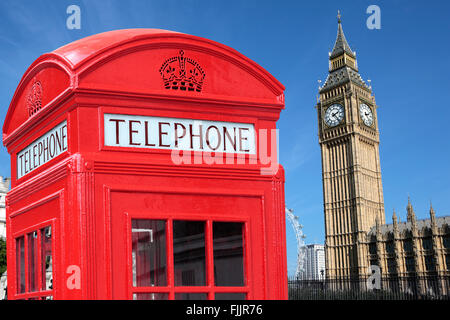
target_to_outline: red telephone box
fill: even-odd
[[[207,39],[170,31],[150,29],[131,29],[102,33],[76,41],[38,58],[25,73],[14,95],[3,126],[3,141],[11,156],[12,188],[7,197],[7,225],[8,299],[287,299],[284,199],[284,171],[277,161],[276,122],[284,105],[283,85],[257,64],[231,48]]]

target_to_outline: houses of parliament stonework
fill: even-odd
[[[329,75],[319,90],[318,102],[316,106],[318,116],[319,142],[321,149],[325,230],[326,277],[330,279],[335,278],[364,278],[371,274],[370,266],[376,265],[380,267],[382,276],[417,276],[450,275],[450,217],[436,217],[433,209],[430,205],[429,219],[417,220],[410,198],[406,207],[407,221],[400,221],[394,211],[392,215],[392,223],[386,223],[380,164],[379,146],[380,140],[378,127],[377,106],[371,87],[360,76],[355,52],[352,51],[344,35],[339,16],[336,42],[329,56]]]

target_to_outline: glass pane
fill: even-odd
[[[28,255],[28,290],[31,292],[37,291],[38,289],[38,241],[37,237],[38,233],[35,231],[27,235]]]
[[[52,233],[51,226],[41,229],[41,264],[42,290],[50,290],[53,288],[52,284],[53,280],[52,273]]]
[[[25,258],[24,237],[21,237],[16,239],[16,267],[17,293],[24,293],[25,291]]]
[[[164,220],[149,220],[137,219],[132,221],[132,252],[133,274],[133,286],[166,286],[166,225]]]
[[[243,223],[225,222],[213,222],[213,240],[214,262],[214,270],[215,286],[244,286],[243,252],[243,238],[242,233],[243,227]]]
[[[215,300],[246,300],[246,293],[216,293],[215,296]]]
[[[205,285],[205,223],[201,221],[173,221],[173,241],[174,263],[174,270],[175,286],[200,286]]]
[[[133,294],[133,300],[168,300],[168,294],[166,293],[137,293]]]
[[[207,300],[207,294],[205,293],[175,293],[175,300]]]

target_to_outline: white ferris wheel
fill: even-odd
[[[293,210],[291,209],[285,208],[286,216],[291,224],[294,230],[296,236],[297,248],[297,263],[295,275],[296,279],[301,278],[304,273],[305,269],[305,261],[306,247],[304,242],[305,236],[302,231],[303,227],[298,220],[299,218],[293,214]]]

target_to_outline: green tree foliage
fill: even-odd
[[[6,270],[6,241],[0,238],[0,275],[4,273]]]

